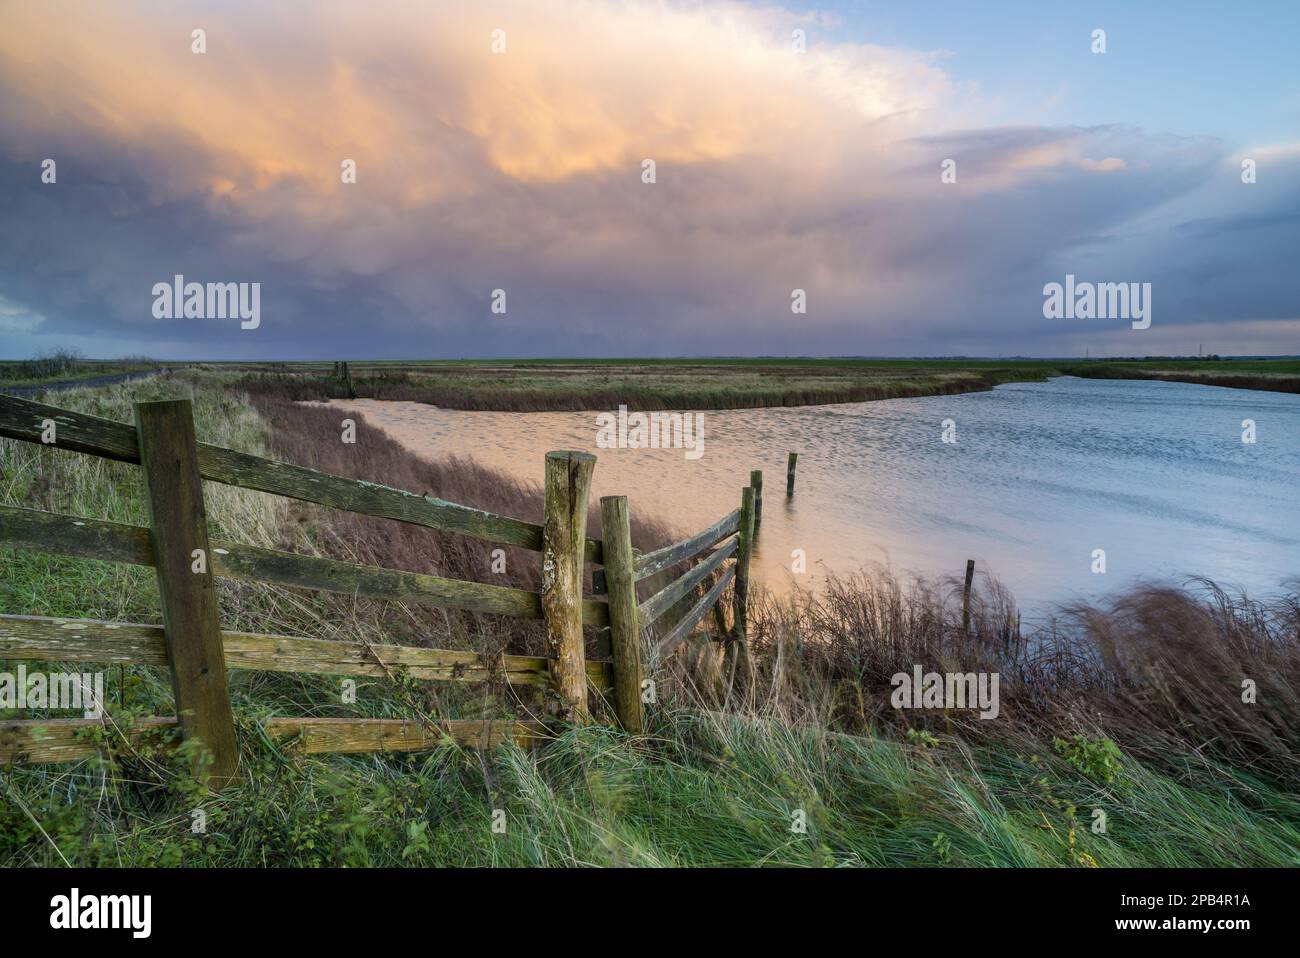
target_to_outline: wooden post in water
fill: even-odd
[[[553,663],[555,684],[567,718],[576,724],[584,724],[588,716],[587,682],[582,624],[582,589],[588,500],[595,456],[577,451],[553,451],[546,455],[545,464],[542,572],[542,602],[547,634],[548,654]]]
[[[608,602],[614,675],[613,704],[620,723],[628,733],[638,735],[644,732],[641,692],[642,671],[640,633],[628,504],[626,496],[607,496],[600,499],[605,578]]]
[[[761,470],[752,470],[750,476],[750,484],[755,490],[755,501],[754,518],[755,532],[757,532],[761,524],[763,501],[763,474]]]
[[[975,562],[973,559],[967,559],[963,595],[963,631],[969,634],[970,628],[970,598],[974,574]]]
[[[150,534],[160,595],[165,644],[182,739],[200,741],[207,755],[196,755],[195,776],[217,789],[229,783],[235,776],[239,756],[231,708],[193,421],[190,400],[136,403],[134,409],[150,525]]]
[[[788,454],[787,477],[787,498],[793,498],[798,454],[793,451]]]

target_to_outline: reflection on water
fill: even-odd
[[[1257,592],[1271,591],[1300,572],[1300,396],[1170,383],[1059,378],[1048,383],[1007,385],[986,393],[811,407],[705,412],[704,456],[691,461],[681,450],[596,448],[596,412],[503,413],[454,411],[410,402],[339,401],[426,458],[465,455],[520,478],[540,484],[544,452],[571,447],[597,454],[593,495],[626,494],[633,510],[667,520],[683,534],[697,531],[736,507],[751,469],[764,469],[766,509],[755,559],[757,575],[778,590],[792,582],[792,550],[806,551],[809,585],[827,571],[850,571],[873,561],[925,575],[960,574],[968,557],[1003,580],[1027,609],[1076,597],[1094,597],[1145,580],[1207,576]],[[795,498],[784,498],[786,452],[800,453]],[[1241,442],[1243,419],[1256,421],[1257,443]],[[1106,575],[1092,573],[1094,549],[1105,549]],[[955,421],[956,443],[941,441],[945,419]]]

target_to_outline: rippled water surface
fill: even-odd
[[[358,412],[424,457],[465,456],[539,484],[545,451],[572,447],[597,454],[593,495],[626,494],[633,511],[667,520],[682,533],[695,532],[736,507],[751,468],[765,470],[765,510],[756,556],[760,578],[778,590],[792,582],[792,549],[807,554],[806,584],[829,570],[847,571],[875,561],[927,576],[960,574],[968,557],[1000,578],[1027,608],[1115,591],[1142,579],[1177,581],[1196,574],[1263,593],[1300,574],[1300,396],[1169,383],[1061,378],[1047,383],[1006,385],[987,393],[812,407],[704,412],[704,456],[692,462],[679,450],[599,449],[595,413],[498,413],[445,410],[422,404],[363,400],[334,404]],[[784,496],[786,452],[800,453],[795,497]],[[1256,421],[1257,443],[1242,443],[1242,420]],[[1092,573],[1094,549],[1106,550],[1106,575]],[[946,418],[956,422],[956,443],[940,441]]]

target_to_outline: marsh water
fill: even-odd
[[[598,449],[596,412],[493,413],[449,410],[418,403],[363,400],[340,402],[427,459],[463,455],[527,481],[541,482],[543,455],[553,449],[582,449],[596,454],[593,495],[626,494],[633,512],[663,519],[683,534],[698,531],[736,507],[751,468],[764,470],[765,506],[755,559],[760,580],[777,591],[879,562],[904,575],[960,576],[969,557],[1004,582],[1028,611],[1079,598],[1100,598],[1142,581],[1180,582],[1201,575],[1263,595],[1300,576],[1300,396],[1163,382],[1063,379],[953,396],[806,407],[704,412],[703,455],[693,459],[680,449]],[[799,452],[795,496],[785,498],[786,451]],[[806,573],[793,573],[794,549],[806,554]],[[1254,421],[1255,442],[1243,442],[1243,420]],[[1105,552],[1105,573],[1096,572],[1098,549]]]

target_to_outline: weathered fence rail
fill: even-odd
[[[278,551],[221,540],[212,540],[209,557],[217,576],[353,595],[429,603],[443,607],[537,619],[543,618],[540,595],[526,590],[465,581]],[[63,515],[0,505],[0,544],[29,550],[146,566],[156,566],[149,528],[145,527]],[[582,610],[585,623],[603,628],[607,623],[607,609],[602,601],[584,600]]]
[[[478,682],[500,678],[512,685],[545,687],[549,684],[549,660],[539,656],[507,655],[491,658],[472,652],[222,630],[220,634],[228,669],[361,676],[384,676],[400,666],[414,678],[424,680]],[[95,620],[0,614],[0,658],[156,666],[168,666],[163,626]],[[586,662],[587,681],[602,693],[613,687],[611,663],[594,660]]]
[[[542,551],[542,526],[379,484],[353,480],[200,442],[197,449],[200,476],[204,479],[358,513],[405,522],[503,545],[511,545],[537,552]],[[138,440],[134,426],[6,395],[0,398],[0,436],[41,444],[49,423],[54,423],[55,447],[139,465],[140,459]],[[589,538],[584,544],[586,561],[601,562],[601,541]]]
[[[310,754],[330,752],[349,753],[428,750],[449,742],[468,748],[491,748],[509,739],[524,747],[536,746],[548,736],[543,723],[536,721],[445,720],[434,725],[402,719],[276,718],[268,719],[262,729],[282,751]],[[105,727],[99,719],[45,719],[0,723],[0,761],[7,763],[55,763],[88,759],[100,755],[103,749],[89,734]],[[176,717],[143,718],[117,730],[124,744],[135,750],[147,744],[162,750],[175,749],[178,724]]]
[[[601,500],[602,539],[586,536],[587,497],[595,459],[584,452],[547,454],[545,521],[540,525],[377,484],[336,476],[196,441],[189,401],[137,404],[135,426],[0,395],[0,436],[142,466],[151,524],[146,527],[0,505],[0,547],[154,567],[159,578],[163,625],[0,614],[0,658],[168,666],[180,717],[145,719],[115,730],[123,745],[197,739],[208,753],[208,765],[195,765],[214,787],[233,778],[239,758],[226,681],[227,668],[343,675],[390,675],[397,666],[421,681],[492,681],[557,690],[567,718],[580,723],[589,717],[588,687],[611,697],[617,719],[632,734],[643,732],[643,634],[652,626],[663,631],[655,654],[668,654],[712,609],[729,653],[747,639],[744,605],[754,524],[754,488],[744,489],[741,508],[681,542],[641,555],[632,550],[626,497]],[[202,493],[204,479],[543,553],[543,585],[540,593],[209,539]],[[221,630],[216,605],[216,576],[546,621],[549,656],[483,656],[478,653]],[[489,747],[508,739],[531,746],[548,736],[544,723],[518,720],[412,720],[278,717],[262,722],[262,732],[283,747],[309,753],[425,750],[449,741],[468,747]],[[0,723],[0,763],[71,761],[95,756],[103,748],[86,735],[110,719],[31,719]],[[586,661],[582,627],[609,628],[612,661]],[[727,631],[720,599],[733,582],[735,626]],[[592,575],[594,599],[583,596],[584,564],[604,565]],[[655,592],[638,601],[637,582]]]

